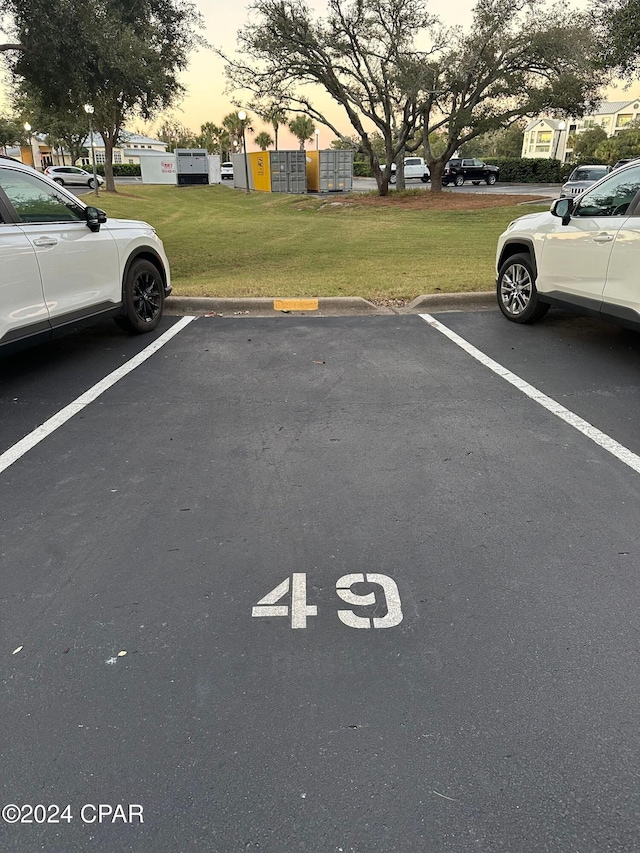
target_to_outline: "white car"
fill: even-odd
[[[640,163],[635,162],[610,173],[577,198],[567,197],[554,200],[549,212],[530,214],[513,221],[499,238],[496,261],[498,305],[509,320],[519,323],[532,322],[542,317],[553,304],[635,328],[640,328],[640,289],[638,285],[638,271],[640,267]]]
[[[70,166],[48,166],[43,173],[62,186],[66,185],[85,186],[93,188],[94,184],[94,175],[78,167]],[[104,180],[101,175],[96,175],[98,186],[102,186]]]
[[[154,330],[162,317],[165,297],[171,292],[169,264],[162,243],[151,226],[144,222],[113,219],[108,221],[104,211],[84,204],[71,193],[26,165],[0,159],[0,258],[1,280],[0,321],[0,352],[5,353],[32,343],[37,343],[111,316],[128,332],[139,333]]]
[[[221,180],[228,179],[233,179],[233,163],[228,161],[221,164]]]

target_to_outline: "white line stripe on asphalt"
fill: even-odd
[[[190,316],[185,316],[138,354],[94,385],[74,401],[63,408],[37,428],[0,455],[0,473],[4,471],[44,439],[69,420],[125,376],[145,361],[176,335],[196,317]]]
[[[441,323],[429,314],[420,314],[421,318],[452,341],[475,359],[511,384],[523,393],[590,439],[635,471],[640,473],[640,457],[618,442],[534,387],[486,355],[460,336]]]

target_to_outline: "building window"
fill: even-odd
[[[628,126],[631,122],[633,118],[632,114],[621,114],[617,116],[616,127],[620,128]]]
[[[113,160],[114,164],[121,164],[122,162],[122,156],[120,152],[114,152],[113,156]]]
[[[105,164],[105,155],[104,151],[96,151],[95,154],[96,163],[99,164]]]
[[[537,134],[537,146],[544,145],[550,145],[552,137],[552,131],[539,131]]]
[[[134,164],[134,160],[131,158],[129,158],[128,161],[129,164]]]

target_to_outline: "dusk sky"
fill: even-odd
[[[201,50],[193,55],[189,70],[184,74],[183,81],[187,89],[187,94],[182,103],[173,111],[173,115],[185,125],[197,131],[204,121],[220,123],[225,114],[233,109],[230,95],[225,95],[226,84],[223,61],[211,50]],[[248,22],[248,3],[238,3],[233,0],[200,0],[198,6],[202,13],[206,24],[205,36],[210,43],[232,53],[235,47],[237,31]],[[432,0],[427,6],[431,12],[440,16],[443,21],[453,26],[458,25],[467,28],[471,21],[472,0]],[[329,104],[330,115],[347,134],[353,133],[339,107],[330,105],[326,96],[323,103]],[[622,99],[631,98],[640,90],[640,83],[636,83],[627,93],[620,89],[608,91],[609,96]],[[335,134],[321,126],[320,147],[328,147]],[[298,142],[284,131],[281,135],[281,144],[296,147]],[[5,106],[8,87],[6,83],[0,86],[0,106]],[[314,0],[311,4],[321,14],[326,8],[326,4],[320,0]],[[573,6],[586,6],[586,0],[579,0]],[[258,131],[264,128],[257,121],[253,127]],[[146,129],[152,131],[158,124],[157,120]],[[134,121],[131,130],[142,126]],[[248,148],[253,148],[249,139]],[[319,93],[319,104],[323,96]]]

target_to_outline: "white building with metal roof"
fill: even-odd
[[[113,164],[140,164],[139,156],[141,152],[155,151],[161,154],[165,153],[168,146],[165,142],[138,134],[127,132],[122,134],[121,143],[113,151]],[[93,140],[97,164],[105,164],[105,147],[103,139],[99,134],[94,133]],[[91,137],[87,136],[83,144],[88,152],[88,156],[83,158],[80,165],[87,166],[91,165]]]

